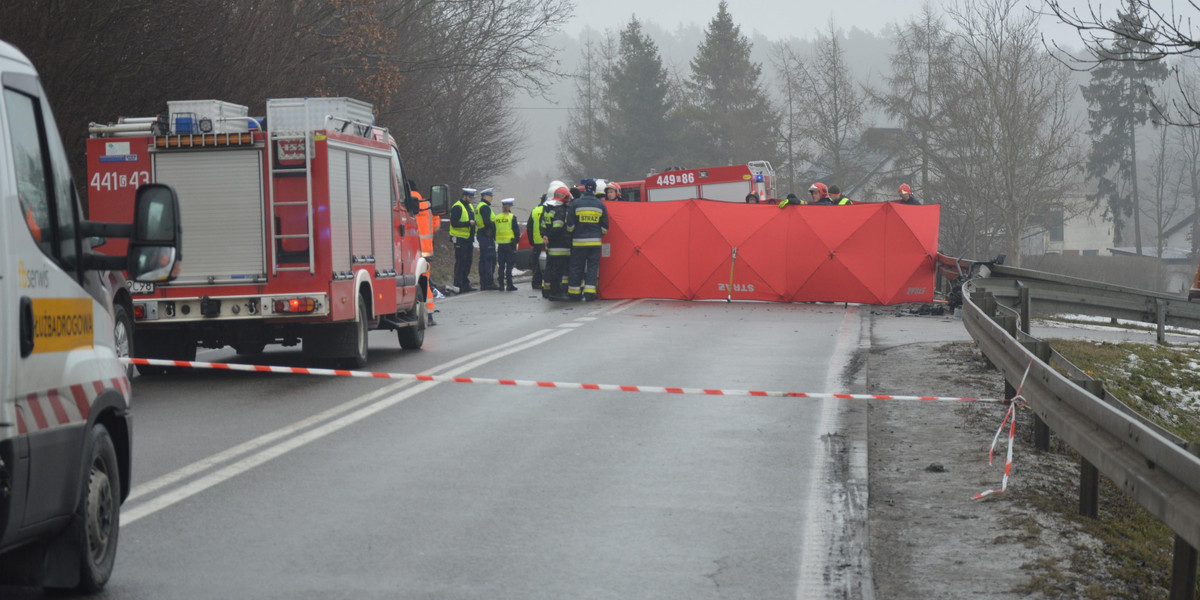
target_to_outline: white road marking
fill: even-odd
[[[824,397],[820,402],[820,416],[811,452],[817,463],[810,469],[807,500],[802,512],[804,523],[796,598],[816,600],[839,596],[830,585],[833,581],[825,573],[833,545],[838,543],[831,522],[831,515],[834,511],[829,484],[829,462],[826,458],[827,436],[837,433],[837,423],[841,402]],[[824,390],[837,390],[841,388],[841,375],[848,364],[858,343],[858,331],[861,326],[857,306],[847,306],[830,358]]]
[[[135,487],[126,502],[145,496],[230,460],[286,437],[287,441],[268,448],[186,485],[123,511],[121,517],[123,524],[129,524],[249,470],[269,460],[350,425],[439,384],[435,382],[428,382],[417,385],[412,380],[392,384],[285,427],[281,428]],[[535,332],[513,341],[457,358],[426,372],[433,374],[459,375],[469,370],[511,354],[536,346],[570,332],[570,330],[547,330]],[[412,388],[359,409],[355,412],[299,435],[299,431],[333,418],[342,413],[374,401],[404,387]]]

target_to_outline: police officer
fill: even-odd
[[[567,274],[571,253],[571,234],[566,228],[567,209],[573,195],[562,181],[553,181],[550,187],[542,215],[542,228],[544,239],[544,247],[547,253],[547,263],[542,284],[543,297],[553,300],[566,300]]]
[[[513,285],[512,272],[515,267],[515,255],[517,243],[520,233],[520,227],[518,221],[512,212],[515,198],[504,198],[501,202],[503,211],[495,214],[493,218],[496,238],[498,263],[497,284],[498,288],[508,291],[515,291],[518,289]]]
[[[538,205],[532,210],[526,224],[526,235],[532,249],[532,289],[537,290],[542,289],[542,283],[543,275],[539,258],[539,253],[543,250],[544,242],[541,225],[541,221],[545,203],[548,195],[543,194]]]
[[[475,290],[470,285],[469,277],[473,253],[473,243],[475,235],[476,223],[475,211],[472,203],[476,190],[472,188],[462,188],[462,196],[452,207],[450,213],[450,232],[455,248],[454,283],[460,292],[469,292]]]
[[[493,188],[488,188],[480,191],[480,201],[475,207],[477,223],[476,236],[479,248],[479,277],[481,290],[498,290],[493,277],[496,267],[495,225],[493,221],[494,212],[490,205],[493,195]]]
[[[607,234],[608,224],[608,216],[607,207],[597,196],[585,194],[570,204],[567,210],[566,228],[572,235],[572,245],[570,255],[568,293],[570,300],[595,300],[597,296],[598,269],[603,235]],[[597,183],[593,181],[593,188],[600,187]]]

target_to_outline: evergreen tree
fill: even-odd
[[[734,23],[726,2],[721,0],[717,14],[708,25],[704,39],[691,63],[691,78],[687,85],[692,98],[692,110],[687,111],[689,129],[696,137],[688,141],[687,146],[701,165],[716,165],[742,163],[752,160],[772,159],[775,138],[774,119],[769,102],[760,84],[761,65],[750,61],[751,44]]]
[[[672,134],[677,128],[673,127],[668,74],[662,63],[657,46],[642,29],[640,22],[633,17],[626,28],[621,32],[617,60],[605,77],[605,95],[610,100],[609,113],[605,116],[610,134],[608,146],[602,150],[605,160],[605,176],[619,180],[637,179],[645,176],[650,168],[662,168],[674,154],[677,140]]]
[[[1123,241],[1122,226],[1126,217],[1132,216],[1135,245],[1140,256],[1142,249],[1136,142],[1136,128],[1146,123],[1155,113],[1150,85],[1166,79],[1167,66],[1158,60],[1139,60],[1139,57],[1152,58],[1156,52],[1151,42],[1155,34],[1147,28],[1145,16],[1139,12],[1140,4],[1134,0],[1126,0],[1125,6],[1110,25],[1116,33],[1110,45],[1099,45],[1093,50],[1098,63],[1091,73],[1091,82],[1082,88],[1084,97],[1088,101],[1090,131],[1093,143],[1086,167],[1089,176],[1098,180],[1098,192],[1088,198],[1094,201],[1106,200],[1114,222],[1114,244],[1120,245]]]

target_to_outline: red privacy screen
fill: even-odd
[[[885,305],[932,300],[940,213],[939,205],[917,206],[881,203],[846,206],[797,206],[751,205],[702,200],[685,200],[653,203],[609,203],[610,229],[604,240],[606,248],[600,267],[599,293],[602,298],[729,299],[789,302],[830,301]]]

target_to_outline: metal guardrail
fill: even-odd
[[[989,265],[987,278],[975,280],[982,289],[993,293],[999,300],[1014,306],[1020,285],[1028,287],[1037,301],[1036,305],[1040,312],[1072,312],[1112,318],[1139,321],[1155,324],[1159,327],[1160,343],[1166,325],[1190,329],[1200,330],[1200,304],[1189,302],[1186,298],[1168,294],[1131,288],[1054,274],[1000,265]]]
[[[1200,307],[1178,297],[1034,271],[991,265],[989,276],[973,278],[963,284],[962,303],[964,325],[985,356],[1002,372],[1010,386],[1021,385],[1026,368],[1030,368],[1021,393],[1036,416],[1082,456],[1081,512],[1089,484],[1095,487],[1093,472],[1098,470],[1177,534],[1171,598],[1193,598],[1196,590],[1197,550],[1200,546],[1200,458],[1186,449],[1186,443],[1121,406],[1106,401],[1083,388],[1088,382],[1076,381],[1058,372],[1050,363],[1052,352],[1046,344],[1027,337],[1022,342],[1015,328],[1016,315],[995,315],[999,302],[1027,295],[1041,311],[1063,311],[1158,323],[1160,340],[1165,323],[1200,330]],[[962,261],[951,262],[942,257],[943,272],[949,264],[961,273]],[[1021,316],[1028,320],[1027,308]]]

